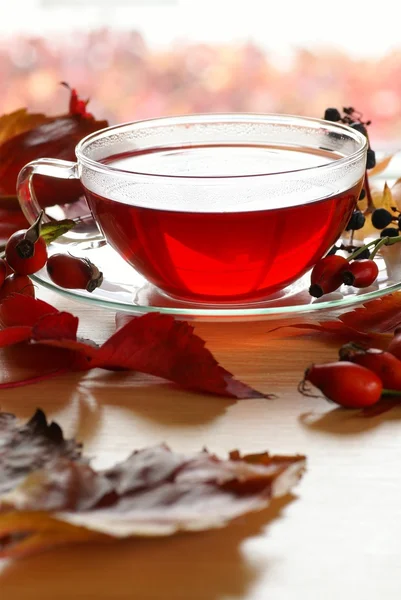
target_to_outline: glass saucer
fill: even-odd
[[[53,243],[49,248],[49,255],[62,252],[87,257],[104,273],[104,283],[92,293],[81,290],[69,290],[61,288],[51,281],[45,268],[31,276],[35,282],[72,299],[117,311],[123,311],[136,315],[152,312],[159,312],[187,320],[236,321],[292,318],[302,314],[313,313],[321,319],[328,310],[333,317],[333,311],[340,312],[401,289],[401,274],[397,270],[389,276],[384,261],[379,259],[380,275],[373,286],[361,290],[343,285],[339,290],[320,299],[313,298],[309,295],[310,275],[307,274],[283,290],[259,302],[238,304],[222,304],[208,305],[177,300],[166,295],[152,285],[129,265],[108,245],[88,250],[81,250],[74,244],[62,244]]]

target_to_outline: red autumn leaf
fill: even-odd
[[[0,305],[0,321],[6,326],[1,333],[5,341],[4,345],[13,345],[14,336],[20,342],[19,336],[24,336],[24,329],[19,333],[15,333],[15,328],[21,326],[30,328],[29,341],[68,350],[75,352],[75,358],[68,367],[72,370],[88,370],[94,368],[101,368],[111,370],[132,370],[159,376],[196,391],[202,391],[233,398],[262,398],[268,396],[235,379],[232,374],[219,365],[200,337],[195,334],[192,326],[185,322],[175,321],[171,316],[154,313],[132,318],[100,347],[93,344],[76,339],[78,319],[69,313],[59,311],[45,302],[18,293],[5,299]],[[1,387],[8,387],[18,383],[11,384],[5,383]]]
[[[296,323],[288,326],[292,328],[307,330],[313,330],[355,340],[376,338],[379,341],[383,339],[387,339],[397,326],[401,325],[401,292],[395,292],[395,293],[364,303],[363,306],[344,313],[337,320],[325,321],[318,323]]]
[[[32,336],[32,326],[12,326],[0,331],[0,348],[14,345],[23,341],[29,341]]]
[[[39,319],[45,315],[54,314],[60,312],[56,308],[44,301],[20,294],[16,293],[4,299],[0,304],[0,321],[1,325],[6,327],[24,325],[33,326],[37,323]]]
[[[75,147],[82,138],[91,133],[108,126],[107,121],[98,121],[80,105],[81,100],[76,96],[76,91],[72,89],[70,103],[71,113],[54,117],[47,117],[43,115],[34,115],[35,119],[29,120],[29,115],[24,111],[3,116],[0,120],[0,202],[2,195],[6,197],[7,207],[14,196],[17,205],[15,194],[17,175],[24,165],[33,160],[46,157],[75,161]],[[40,176],[35,177],[34,184],[41,206],[45,207],[57,204],[66,204],[76,200],[84,193],[79,180],[64,181]],[[1,131],[2,127],[7,129],[7,134],[2,136]],[[9,137],[10,130],[18,133]],[[21,127],[18,126],[18,119],[21,119]],[[14,128],[9,128],[11,122]]]
[[[155,313],[149,313],[141,317],[135,317],[130,320],[102,345],[93,361],[93,366],[109,369],[122,368],[148,373],[174,381],[190,389],[207,391],[237,398],[263,397],[263,395],[244,384],[235,380],[231,374],[220,366],[209,350],[205,349],[205,341],[193,333],[195,329],[186,322],[175,320],[172,316]]]
[[[39,411],[25,427],[17,428],[13,415],[0,415],[0,542],[0,557],[19,557],[59,544],[139,536],[166,536],[182,531],[198,531],[224,526],[237,517],[265,508],[273,498],[287,494],[299,480],[305,469],[305,456],[274,456],[265,452],[242,457],[238,450],[231,452],[226,460],[204,451],[187,456],[173,451],[164,444],[133,451],[127,459],[106,470],[95,470],[81,457],[80,449],[73,440],[64,440],[61,429],[55,424],[48,425],[43,412]]]
[[[79,319],[67,312],[59,312],[54,314],[48,314],[43,316],[36,322],[32,328],[32,339],[35,341],[47,340],[51,339],[56,340],[76,340]]]
[[[373,333],[377,334],[390,333],[401,324],[401,292],[394,293],[375,300],[372,300],[353,310],[345,313],[340,318],[341,322],[345,325],[358,331],[366,333]]]
[[[13,197],[13,207],[9,208],[4,207],[0,208],[0,245],[5,245],[9,237],[16,231],[20,229],[25,229],[28,227],[28,223],[25,217],[19,208],[19,207],[15,206],[15,197]],[[3,198],[0,197],[0,204],[4,205]]]

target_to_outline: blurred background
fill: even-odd
[[[90,109],[96,117],[114,123],[157,116],[199,112],[237,111],[290,113],[321,117],[328,106],[339,107],[353,105],[372,121],[370,135],[375,149],[398,150],[401,146],[401,38],[393,0],[383,0],[369,8],[369,3],[360,1],[282,0],[273,2],[269,0],[11,0],[0,22],[0,114],[26,105],[30,110],[56,114],[66,112],[68,92],[58,84],[63,80],[76,87],[82,96],[91,98]]]

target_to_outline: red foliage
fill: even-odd
[[[5,327],[0,333],[0,347],[7,347],[22,341],[71,350],[71,360],[68,369],[85,371],[94,368],[101,368],[111,370],[130,370],[143,372],[167,379],[189,389],[234,398],[257,398],[268,397],[234,378],[232,374],[219,365],[200,337],[195,334],[193,328],[188,323],[175,321],[171,316],[152,313],[138,317],[134,317],[126,323],[100,347],[77,339],[78,319],[69,313],[60,311],[45,302],[19,294],[15,294],[5,299],[0,305],[0,320]],[[0,387],[6,388],[16,384],[3,383]]]

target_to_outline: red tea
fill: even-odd
[[[146,205],[146,194],[142,196],[133,184],[128,200],[125,186],[121,202],[86,190],[89,205],[108,242],[133,266],[151,282],[171,295],[202,302],[252,301],[263,298],[289,284],[307,271],[330,248],[346,225],[358,198],[361,182],[351,188],[335,194],[328,187],[315,189],[313,200],[305,203],[301,193],[295,205],[270,208],[262,193],[258,203],[251,205],[251,211],[240,193],[235,197],[226,194],[223,186],[216,188],[217,197],[209,208],[192,202],[190,194],[165,202],[162,187],[157,205]],[[274,173],[318,166],[340,157],[326,151],[310,152],[264,146],[196,146],[177,148],[160,148],[149,151],[134,152],[112,156],[103,162],[112,167],[135,173],[155,173],[160,175],[202,177],[228,177],[232,175],[257,175],[269,172]]]

